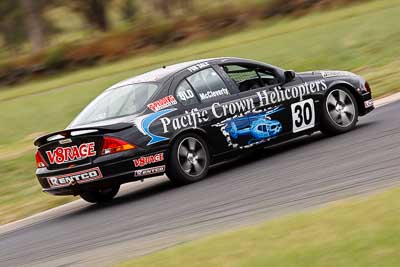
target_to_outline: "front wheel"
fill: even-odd
[[[199,135],[192,133],[181,135],[176,139],[171,148],[169,155],[166,173],[168,177],[172,182],[183,185],[199,181],[204,178],[207,174],[210,162],[210,158],[207,145],[203,139]]]
[[[328,135],[333,135],[343,133],[354,129],[356,124],[358,120],[358,108],[355,97],[353,95],[347,88],[342,87],[338,87],[333,89],[329,92],[324,100],[322,113],[321,130],[324,133]]]
[[[118,185],[119,186],[109,187],[111,188],[102,189],[94,191],[90,191],[84,192],[80,194],[80,197],[86,201],[92,203],[99,203],[108,202],[112,200],[115,197],[119,190],[120,186]]]

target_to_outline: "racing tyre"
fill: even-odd
[[[172,146],[169,154],[166,172],[167,175],[170,180],[175,183],[181,185],[189,184],[203,179],[207,174],[210,162],[209,150],[204,140],[199,135],[192,133],[181,135],[176,139]]]
[[[116,195],[118,193],[120,186],[118,185],[119,186],[109,187],[111,188],[102,189],[95,191],[88,191],[80,194],[80,197],[86,201],[92,203],[102,203],[111,201]]]
[[[358,120],[358,108],[356,100],[352,93],[346,88],[342,87],[337,87],[329,91],[323,103],[321,126],[321,131],[325,134],[330,135],[334,135],[346,132],[354,129],[356,124]]]

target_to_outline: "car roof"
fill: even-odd
[[[124,86],[132,84],[142,83],[149,82],[159,83],[166,80],[173,75],[183,70],[200,63],[207,62],[214,64],[223,64],[232,62],[251,63],[256,63],[265,65],[269,65],[262,62],[258,62],[253,60],[239,58],[229,57],[220,57],[218,58],[211,58],[195,60],[165,66],[128,79],[122,81],[110,87],[109,89],[113,89]]]

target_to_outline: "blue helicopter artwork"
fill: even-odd
[[[275,137],[282,131],[282,126],[280,122],[272,119],[269,116],[284,109],[282,108],[274,109],[274,110],[258,113],[250,113],[240,117],[234,118],[228,121],[226,125],[225,131],[229,133],[230,137],[235,140],[239,138],[239,136],[248,136],[248,144],[250,144],[258,142]]]

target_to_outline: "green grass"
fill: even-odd
[[[0,224],[16,220],[33,214],[65,203],[71,201],[74,197],[53,197],[47,194],[41,193],[41,187],[33,175],[35,170],[35,163],[30,152],[12,160],[0,160],[1,185],[0,192]]]
[[[188,243],[120,264],[119,267],[137,266],[146,267],[160,266],[167,267],[189,266],[194,267],[214,267],[263,267],[268,266],[281,267],[320,267],[377,267],[399,266],[400,262],[400,189],[395,189],[378,195],[354,199],[335,203],[318,210],[276,219],[265,224]]]
[[[400,26],[398,18],[400,11],[400,2],[395,0],[380,0],[352,6],[328,12],[314,12],[307,16],[296,19],[282,18],[260,22],[246,30],[210,40],[182,44],[176,47],[166,47],[156,51],[117,62],[65,74],[44,80],[38,80],[19,86],[0,89],[0,166],[7,165],[11,159],[15,171],[7,171],[0,167],[0,196],[13,184],[13,190],[25,192],[21,194],[8,193],[6,200],[0,197],[1,223],[54,206],[56,202],[70,200],[66,198],[45,197],[49,201],[34,201],[44,197],[36,184],[32,167],[28,169],[25,164],[33,164],[33,150],[32,141],[34,137],[42,133],[64,128],[81,109],[92,99],[107,87],[120,80],[166,64],[197,58],[224,56],[233,56],[257,59],[290,69],[301,71],[315,69],[339,69],[355,71],[369,79],[375,96],[379,96],[398,90],[400,86],[397,72],[400,68]],[[14,216],[13,209],[2,208],[14,202],[14,210],[18,210],[18,216]],[[32,201],[36,204],[29,207],[21,205]],[[20,178],[16,181],[17,172]]]

